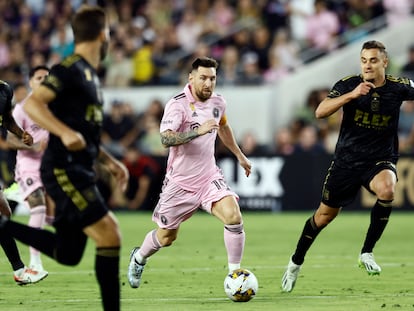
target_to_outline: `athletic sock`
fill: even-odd
[[[96,275],[100,288],[101,295],[103,308],[106,311],[120,311],[120,286],[119,273],[120,247],[109,247],[105,248],[96,248],[95,269]]]
[[[31,208],[30,209],[30,216],[28,224],[30,227],[39,228],[43,228],[45,223],[45,220],[46,206],[42,205],[41,205]],[[41,264],[40,255],[40,251],[35,248],[31,246],[29,247],[30,253],[30,265]]]
[[[371,211],[370,224],[366,234],[366,237],[362,248],[361,253],[371,253],[376,243],[380,238],[385,229],[389,219],[392,209],[392,200],[380,200],[378,199],[373,207]]]
[[[295,264],[299,265],[303,264],[305,256],[315,239],[319,233],[325,226],[318,228],[314,221],[314,215],[306,221],[301,235],[298,241],[297,246],[295,252],[292,256],[292,260]]]
[[[157,230],[155,229],[147,233],[141,246],[138,252],[136,252],[135,257],[138,263],[141,264],[145,264],[147,260],[147,258],[151,256],[158,251],[158,250],[162,248],[162,247],[157,237]]]
[[[243,223],[239,223],[241,224],[227,225],[224,226],[224,239],[225,247],[227,251],[228,259],[228,267],[230,272],[235,269],[240,268],[240,265],[243,254],[245,242],[245,234],[244,230]]]
[[[12,237],[8,232],[2,231],[0,234],[0,242],[1,246],[3,249],[10,263],[13,270],[14,271],[24,268],[24,264],[21,259],[15,240]]]

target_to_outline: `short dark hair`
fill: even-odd
[[[192,70],[196,70],[200,67],[204,67],[209,68],[214,67],[216,70],[218,67],[218,63],[215,59],[207,57],[199,57],[195,59],[192,64]]]
[[[44,70],[49,72],[50,71],[49,67],[48,67],[44,65],[38,65],[40,66],[36,66],[30,69],[29,74],[29,79],[33,77],[38,70]]]
[[[387,53],[386,48],[384,44],[380,42],[375,40],[370,40],[372,41],[366,41],[363,45],[361,50],[366,49],[376,49],[380,50],[380,52],[384,53],[385,56],[387,56]]]
[[[92,41],[96,39],[99,35],[106,25],[106,16],[105,12],[102,8],[98,6],[82,5],[76,13],[72,19],[71,23],[74,35],[75,43],[79,43],[83,42]]]

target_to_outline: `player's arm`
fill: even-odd
[[[327,97],[319,104],[315,112],[315,116],[319,119],[328,117],[337,111],[343,106],[352,100],[364,95],[367,95],[371,89],[376,87],[372,82],[364,81],[366,82],[362,82],[353,90],[340,96],[331,98]]]
[[[237,143],[235,138],[231,126],[227,122],[225,115],[220,122],[220,126],[218,132],[219,137],[223,143],[235,156],[238,160],[240,164],[245,170],[245,176],[249,176],[251,172],[251,163],[244,154],[241,150]]]
[[[60,120],[53,115],[48,106],[56,97],[56,93],[48,87],[41,85],[26,99],[26,102],[23,108],[32,120],[40,126],[61,139],[66,148],[71,151],[77,151],[85,148],[86,143],[83,137],[80,133],[73,130]]]
[[[102,164],[106,166],[113,175],[117,181],[122,191],[125,191],[127,187],[128,183],[129,175],[128,169],[126,168],[124,164],[116,159],[110,154],[101,146],[99,152],[98,159]]]
[[[166,147],[176,146],[184,144],[190,142],[190,141],[211,131],[214,129],[219,129],[219,126],[215,120],[212,119],[207,121],[201,125],[197,128],[186,132],[179,132],[168,130],[161,132],[161,140],[162,144]]]
[[[36,152],[38,152],[42,151],[46,148],[47,144],[47,140],[37,142],[32,144],[33,145],[28,145],[26,144],[14,134],[8,131],[7,136],[7,143],[10,148],[17,150],[32,150]]]
[[[22,144],[22,145],[31,146],[33,143],[33,139],[31,135],[27,132],[22,129],[16,122],[12,114],[12,113],[11,109],[10,111],[6,112],[4,116],[4,124],[7,130],[18,138]]]

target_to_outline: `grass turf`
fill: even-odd
[[[363,310],[414,310],[414,249],[412,245],[412,213],[394,212],[386,231],[375,249],[376,260],[383,268],[381,276],[368,276],[365,271],[357,267],[357,259],[369,221],[368,212],[350,213],[344,211],[319,236],[310,250],[293,293],[281,293],[280,280],[306,219],[312,213],[244,213],[246,244],[242,266],[254,272],[259,281],[259,292],[254,299],[246,303],[235,303],[226,298],[223,288],[223,281],[228,268],[223,239],[223,226],[215,217],[199,212],[181,226],[178,239],[172,247],[163,249],[149,260],[143,275],[143,282],[138,290],[130,288],[126,279],[126,270],[129,260],[129,252],[132,247],[140,244],[146,233],[154,227],[149,213],[117,213],[123,236],[120,277],[121,281],[122,310],[179,310],[277,310],[314,311],[333,310],[338,311]],[[94,273],[94,243],[89,241],[83,260],[77,267],[64,267],[43,256],[43,264],[50,274],[45,280],[37,284],[20,287],[14,284],[10,266],[4,255],[0,257],[0,310],[60,311],[79,310],[102,310],[98,288]],[[18,243],[24,261],[29,261],[28,247]],[[19,216],[15,220],[26,223],[27,217]]]

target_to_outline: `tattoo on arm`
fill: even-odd
[[[180,132],[166,131],[162,133],[161,134],[161,141],[163,145],[167,147],[180,145],[183,144],[187,143],[195,138],[199,136],[199,135],[196,130],[192,130],[188,132]]]

